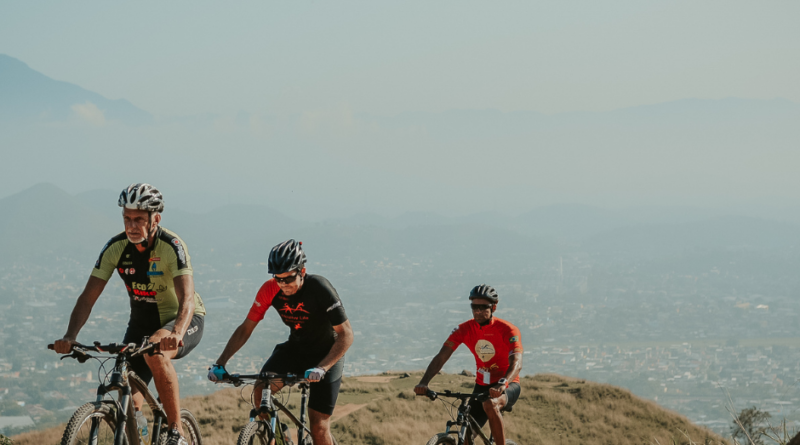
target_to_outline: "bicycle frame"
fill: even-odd
[[[455,420],[447,421],[445,434],[457,434],[457,445],[474,445],[474,437],[480,437],[486,445],[493,445],[494,441],[491,435],[487,438],[481,428],[469,413],[471,408],[469,404],[469,400],[486,396],[488,394],[473,393],[475,394],[455,393],[447,390],[440,394],[429,390],[427,396],[433,400],[440,396],[457,398],[461,401],[457,410],[458,412]],[[458,427],[458,431],[451,431],[453,426]]]
[[[462,445],[471,443],[476,435],[481,438],[486,445],[493,445],[493,437],[487,438],[482,430],[475,420],[469,413],[471,408],[468,403],[468,399],[461,399],[457,417],[455,421],[448,421],[447,426],[446,433],[450,435],[452,426],[459,426],[457,445]]]
[[[300,417],[299,419],[273,396],[271,381],[288,377],[292,378],[296,376],[290,375],[281,376],[269,374],[260,374],[256,375],[230,375],[231,379],[237,386],[244,383],[241,379],[255,379],[264,383],[259,408],[250,410],[250,422],[261,421],[266,422],[275,439],[273,445],[286,445],[285,433],[282,429],[278,411],[282,411],[297,428],[297,445],[301,445],[306,435],[310,435],[310,431],[306,426],[306,411],[309,392],[309,384],[304,381],[298,384],[301,390]],[[264,420],[261,416],[267,417]]]
[[[114,437],[114,445],[123,445],[124,437],[127,436],[129,445],[138,445],[141,440],[135,418],[129,414],[134,410],[132,395],[134,389],[143,394],[153,414],[153,427],[151,438],[158,440],[166,415],[161,404],[148,388],[146,384],[131,370],[127,369],[128,361],[128,355],[125,347],[117,353],[108,384],[101,382],[97,389],[96,403],[113,405],[117,414]],[[99,427],[100,419],[92,418],[90,429],[90,445],[96,445]],[[103,346],[96,342],[94,347],[75,345],[76,348],[106,352],[103,348],[111,350],[120,346],[115,344]],[[73,349],[72,355],[67,355],[61,358],[72,357],[77,359],[81,362],[85,362],[90,356],[84,352],[78,352]],[[109,394],[114,392],[118,394],[116,399]],[[111,400],[106,398],[107,394]]]

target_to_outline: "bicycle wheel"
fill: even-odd
[[[517,445],[516,442],[513,441],[509,439],[506,439],[505,442],[506,445]]]
[[[455,445],[457,442],[457,437],[453,434],[442,433],[438,433],[431,437],[428,441],[426,445]]]
[[[114,445],[114,438],[116,427],[116,412],[110,404],[98,402],[91,402],[85,404],[78,408],[68,422],[61,441],[61,445],[89,445],[92,441],[91,432],[93,424],[96,424],[97,430],[96,429],[97,437],[96,445]],[[128,443],[127,436],[123,436],[123,445]]]
[[[311,434],[308,434],[304,436],[304,437],[302,445],[313,445],[313,441],[310,435]],[[331,432],[331,438],[333,445],[338,445],[338,442],[334,435]]]
[[[202,445],[202,439],[199,424],[191,412],[185,409],[181,409],[181,420],[185,438],[189,445]]]
[[[202,445],[202,439],[199,424],[191,412],[185,409],[181,409],[181,423],[185,439],[189,445]],[[159,441],[159,445],[166,445],[168,436],[169,427],[165,424],[160,434]]]
[[[237,445],[267,445],[270,441],[271,433],[268,423],[261,421],[255,421],[247,424],[241,431],[237,441]]]

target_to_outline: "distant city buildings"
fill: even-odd
[[[418,370],[424,368],[453,328],[471,317],[465,293],[477,282],[493,283],[502,297],[497,316],[514,322],[521,330],[524,347],[523,374],[554,373],[622,386],[721,433],[726,433],[731,417],[726,408],[732,400],[735,410],[754,405],[791,422],[799,420],[800,398],[800,328],[796,324],[796,302],[781,282],[768,276],[733,274],[721,266],[694,273],[641,270],[638,262],[624,256],[601,261],[583,253],[544,264],[528,265],[518,273],[498,264],[487,268],[439,269],[429,261],[407,258],[397,265],[388,261],[372,264],[355,260],[333,265],[309,264],[309,271],[325,274],[339,291],[355,332],[355,342],[345,359],[345,375],[373,374],[391,370]],[[74,407],[94,398],[94,390],[104,374],[97,362],[63,361],[45,346],[65,332],[69,313],[91,267],[67,258],[47,267],[18,266],[0,271],[0,398],[0,419],[26,417],[37,423],[67,419]],[[245,316],[266,273],[263,264],[235,265],[220,270],[195,262],[195,282],[209,309],[201,346],[176,364],[183,396],[212,392],[220,388],[205,379],[206,372],[234,329]],[[112,278],[80,336],[82,342],[120,340],[126,328],[130,304],[120,281]],[[276,344],[286,340],[289,330],[269,311],[249,342],[227,366],[233,372],[257,372]],[[446,373],[475,368],[470,352],[461,347],[445,367]]]

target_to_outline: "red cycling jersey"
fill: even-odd
[[[523,349],[518,328],[506,321],[493,316],[489,323],[483,326],[479,325],[474,319],[463,323],[455,328],[444,344],[454,350],[462,343],[469,347],[476,360],[477,373],[476,382],[482,385],[488,385],[496,383],[499,379],[504,377],[509,367],[509,355],[516,353],[522,353]],[[512,382],[519,382],[518,374]]]
[[[265,282],[258,291],[255,300],[248,313],[247,318],[258,323],[263,319],[275,296],[280,292],[280,288],[275,279],[273,278]]]

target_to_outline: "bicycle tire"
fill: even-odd
[[[506,445],[516,445],[518,444],[510,439],[506,439],[505,442]]]
[[[91,439],[90,434],[92,419],[99,419],[97,439],[97,445],[114,445],[114,436],[116,428],[117,412],[110,404],[99,402],[89,402],[79,407],[72,416],[68,422],[62,437],[61,445],[88,445]],[[123,436],[123,445],[128,445],[128,440],[127,436]]]
[[[184,438],[189,445],[202,445],[202,439],[199,424],[191,412],[185,409],[181,409],[181,422],[184,434]],[[160,434],[159,441],[160,445],[167,445],[168,432],[169,428],[165,421],[165,424]]]
[[[241,431],[237,440],[237,445],[268,445],[271,439],[272,434],[269,426],[266,422],[260,421],[255,421],[247,424]]]
[[[313,445],[313,441],[310,435],[311,434],[308,434],[304,436],[303,443],[300,445]],[[331,432],[331,438],[333,445],[338,445],[338,442],[334,435]]]
[[[453,434],[443,433],[438,433],[433,436],[427,441],[426,445],[456,445],[457,441],[457,437]]]

